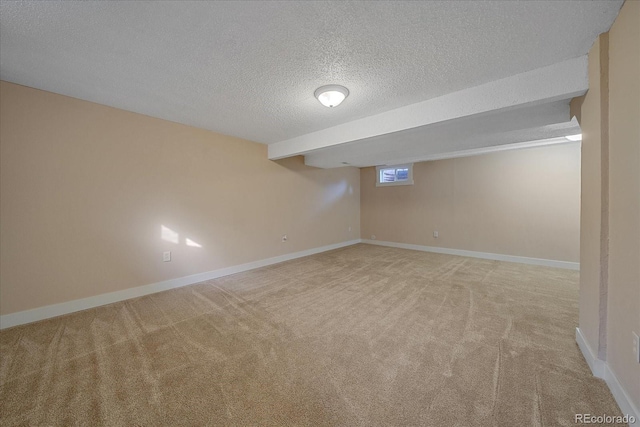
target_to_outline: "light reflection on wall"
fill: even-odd
[[[186,238],[185,242],[187,246],[200,248],[203,246],[188,238]]]
[[[179,242],[179,234],[171,229],[163,225],[161,225],[161,239],[168,242],[176,244],[180,243]]]
[[[180,240],[179,233],[161,224],[161,239],[170,243],[179,244]],[[203,246],[195,241],[189,238],[185,238],[185,242],[186,246],[198,248],[202,248]]]

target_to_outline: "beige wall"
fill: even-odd
[[[640,408],[640,364],[635,362],[631,349],[632,331],[640,334],[640,48],[640,1],[627,1],[609,33],[609,149],[609,264],[607,342],[607,362],[635,404],[636,408]]]
[[[640,1],[626,1],[609,33],[599,36],[589,54],[589,90],[582,104],[580,121],[583,134],[582,169],[582,201],[580,311],[580,328],[589,346],[608,365],[635,406],[640,408],[640,365],[634,359],[632,348],[632,332],[640,333],[640,119],[640,48]]]
[[[488,154],[471,157],[416,163],[413,170],[415,186],[375,187],[375,168],[361,168],[361,222],[363,239],[375,235],[377,240],[575,262],[579,261],[580,145],[576,143]],[[439,238],[433,238],[433,230],[439,231]]]
[[[594,43],[589,53],[588,71],[589,75],[589,88],[581,107],[582,150],[581,187],[581,214],[580,261],[581,269],[579,303],[579,324],[582,332],[593,351],[597,354],[606,348],[606,340],[600,340],[600,328],[601,318],[606,321],[606,313],[600,314],[600,288],[607,283],[601,283],[601,243],[603,239],[602,232],[602,126],[603,116],[601,108],[601,42],[606,43],[607,38],[599,37]]]
[[[5,314],[162,281],[352,239],[359,238],[359,171],[355,168],[324,170],[304,166],[300,157],[274,163],[267,159],[267,146],[42,91],[2,82],[0,86],[0,193],[1,238],[0,243],[0,313]],[[161,240],[161,224],[180,234],[178,244]],[[173,261],[162,263],[162,251],[172,251]],[[202,248],[186,246],[186,237],[198,243]],[[290,241],[281,244],[281,235],[286,233]]]

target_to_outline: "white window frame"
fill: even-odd
[[[405,185],[414,185],[413,174],[413,163],[410,164],[390,165],[386,165],[376,166],[376,187],[396,186]],[[381,170],[394,169],[404,169],[408,169],[408,178],[402,181],[386,182],[381,182],[380,176],[381,174]]]

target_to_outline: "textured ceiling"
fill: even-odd
[[[448,129],[455,130],[457,126],[463,126],[467,118],[476,118],[480,124],[489,113],[493,113],[491,124],[495,131],[501,128],[502,124],[511,120],[510,111],[535,106],[551,109],[555,101],[566,101],[565,121],[569,121],[569,102],[572,98],[582,95],[588,90],[587,55],[579,57],[462,90],[367,117],[291,139],[270,144],[268,148],[268,155],[271,160],[302,154],[306,156],[326,148],[338,148],[344,144],[356,145],[364,156],[371,148],[370,143],[373,138],[383,142],[387,151],[397,151],[402,148],[397,142],[406,130],[414,130],[412,140],[414,145],[429,145],[433,135],[426,130],[445,123]],[[452,132],[446,140],[449,146],[455,145],[460,141],[456,139],[459,134]],[[392,159],[388,159],[383,163],[387,163]],[[544,122],[537,125],[544,126]]]
[[[16,2],[2,1],[0,8],[0,77],[5,80],[265,143],[278,142],[586,54],[597,35],[609,29],[623,1],[566,1],[322,2]],[[341,83],[350,89],[350,96],[339,108],[329,109],[319,104],[312,94],[318,86]]]

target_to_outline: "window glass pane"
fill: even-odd
[[[396,173],[395,169],[381,169],[380,172],[380,182],[395,182],[396,180]]]
[[[400,181],[401,180],[407,180],[408,178],[408,168],[399,168],[401,169],[396,169],[396,179]]]

